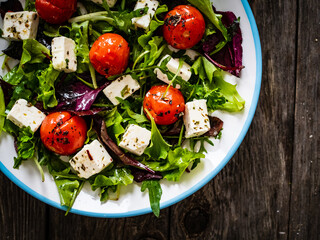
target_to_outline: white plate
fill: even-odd
[[[161,203],[161,208],[167,207],[178,202],[192,194],[209,182],[227,163],[236,151],[243,139],[249,127],[255,112],[260,91],[262,68],[261,47],[257,27],[250,6],[246,0],[239,1],[231,0],[220,1],[214,0],[215,6],[217,10],[226,11],[232,11],[241,18],[241,27],[243,35],[243,46],[244,52],[243,59],[243,63],[245,67],[242,72],[241,79],[237,80],[237,89],[246,102],[245,111],[236,114],[224,113],[214,113],[224,121],[224,130],[220,141],[214,140],[215,147],[208,146],[208,153],[195,170],[190,173],[185,173],[179,183],[173,183],[165,180],[161,181],[163,193]],[[151,212],[147,193],[141,193],[139,184],[133,184],[130,186],[121,188],[119,200],[102,203],[99,200],[98,192],[92,192],[88,183],[86,184],[76,200],[71,212],[83,215],[97,217],[124,217],[140,215]],[[0,165],[0,169],[4,174],[25,191],[42,201],[50,205],[60,209],[66,210],[66,208],[60,206],[59,196],[54,182],[51,176],[46,171],[45,175],[46,181],[42,184],[40,174],[32,161],[27,161],[23,163],[19,170],[12,169],[13,159],[16,155],[14,147],[13,138],[3,133],[0,138],[0,152],[1,156]],[[7,44],[4,40],[0,40],[0,49],[4,49]]]

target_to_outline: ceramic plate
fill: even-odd
[[[241,18],[241,27],[243,34],[243,47],[244,51],[243,62],[245,69],[242,70],[241,78],[236,80],[238,90],[241,96],[245,99],[246,103],[245,110],[240,113],[234,114],[219,112],[215,112],[214,115],[220,117],[224,122],[224,128],[221,140],[214,140],[214,147],[208,146],[208,153],[195,170],[190,173],[185,173],[178,183],[167,182],[166,180],[162,180],[162,187],[163,193],[161,203],[161,209],[174,204],[184,199],[198,190],[210,181],[227,163],[236,151],[245,136],[254,115],[257,104],[260,91],[262,68],[261,47],[257,27],[251,10],[247,1],[223,0],[225,1],[213,0],[214,4],[217,10],[226,11],[232,11]],[[133,184],[127,187],[122,187],[120,191],[120,199],[117,201],[109,201],[103,204],[99,200],[98,192],[92,192],[88,183],[86,184],[76,200],[71,212],[77,214],[95,217],[106,217],[110,218],[135,216],[151,212],[148,196],[147,192],[141,193],[139,184]],[[0,151],[1,155],[0,166],[0,170],[17,185],[25,191],[40,200],[54,207],[65,210],[60,204],[58,193],[54,181],[47,171],[45,174],[46,181],[41,183],[41,177],[32,160],[23,163],[19,170],[13,169],[13,159],[16,155],[14,147],[13,137],[3,134],[0,136]],[[7,41],[1,40],[0,45],[0,50],[7,46]],[[231,77],[228,81],[235,81]]]

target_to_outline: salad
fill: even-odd
[[[83,186],[88,181],[93,191],[99,189],[101,202],[119,199],[119,188],[136,182],[141,183],[141,192],[148,190],[151,208],[155,215],[159,217],[162,179],[178,182],[182,176],[196,168],[206,152],[206,144],[212,144],[211,138],[221,138],[223,122],[210,114],[216,110],[238,112],[243,110],[245,103],[234,85],[224,80],[227,75],[241,76],[242,64],[242,38],[239,19],[231,12],[218,12],[208,0],[169,1],[165,0],[35,0],[27,0],[24,9],[18,0],[9,0],[0,4],[0,9],[4,24],[0,32],[2,37],[10,41],[10,46],[2,51],[5,58],[2,68],[8,71],[0,80],[0,132],[6,132],[14,137],[17,154],[12,165],[16,169],[25,161],[34,161],[44,181],[43,169],[47,168],[56,184],[62,205],[70,210]],[[12,59],[20,60],[12,69],[7,63]]]

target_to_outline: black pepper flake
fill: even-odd
[[[84,172],[86,169],[84,165],[82,163],[81,168]]]
[[[172,100],[171,101],[170,99],[169,104],[172,105]]]
[[[163,112],[161,112],[157,115],[161,117],[163,116]]]

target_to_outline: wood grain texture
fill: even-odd
[[[160,218],[156,218],[152,214],[124,219],[97,219],[70,214],[65,217],[63,212],[48,206],[25,193],[0,173],[0,239],[49,239],[53,240],[68,239],[162,240],[167,239],[246,239],[320,239],[320,211],[320,178],[319,131],[320,89],[319,85],[320,75],[319,61],[320,51],[320,0],[249,0],[257,22],[261,38],[263,55],[263,75],[260,100],[255,117],[248,133],[238,151],[228,164],[210,183],[193,195],[170,208],[162,210]]]
[[[298,28],[297,76],[296,81],[295,123],[294,136],[294,150],[293,161],[291,201],[290,210],[290,239],[320,239],[320,213],[319,209],[320,205],[320,179],[319,175],[320,163],[320,136],[318,132],[320,124],[320,69],[319,65],[320,59],[320,4],[318,0],[309,0],[305,1],[300,1],[299,7]]]
[[[172,207],[172,216],[173,226],[170,230],[171,239],[286,239],[288,233],[290,185],[292,162],[293,137],[294,121],[295,72],[296,24],[296,11],[297,7],[295,1],[279,1],[256,1],[251,3],[260,32],[262,42],[264,67],[260,100],[255,118],[245,139],[237,153],[226,167],[207,185],[200,191],[188,199]],[[192,212],[194,213],[193,220],[186,221],[187,217]],[[195,225],[200,230],[196,232],[192,230]],[[204,226],[201,219],[207,219]]]
[[[0,172],[0,239],[16,240],[25,239],[32,239],[36,240],[45,238],[47,221],[46,214],[46,210],[47,206],[43,203],[36,199],[32,197],[19,188]]]
[[[70,214],[65,217],[65,212],[50,207],[49,216],[49,221],[50,223],[48,231],[48,239],[57,240],[66,239],[70,240],[75,239],[75,240],[88,239],[105,239],[120,240],[124,239],[129,240],[145,240],[149,239],[158,240],[163,240],[167,239],[169,226],[168,225],[168,215],[169,209],[163,210],[159,218],[157,218],[152,214],[124,219],[110,219],[92,218]]]

